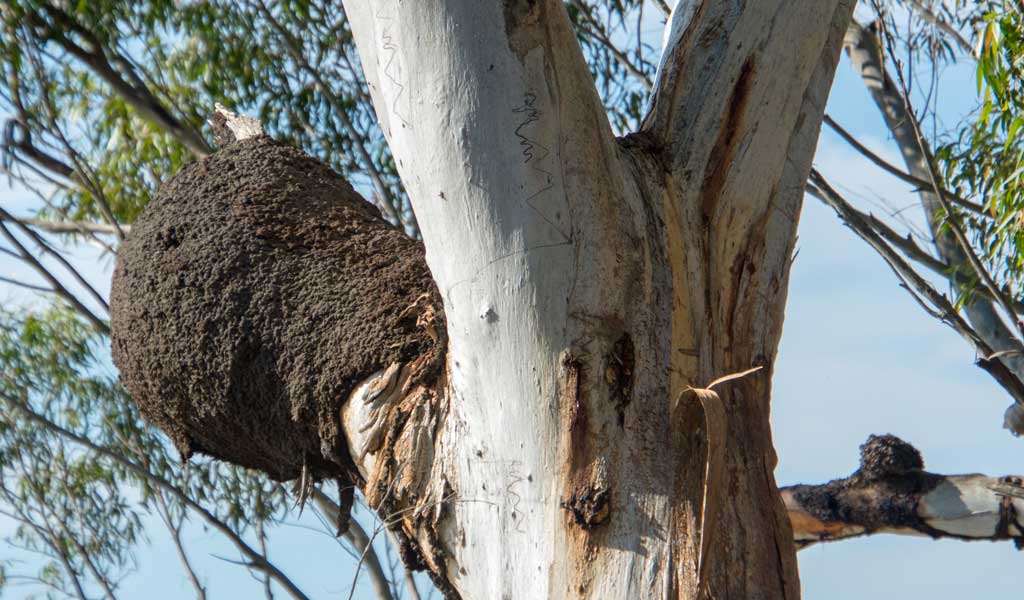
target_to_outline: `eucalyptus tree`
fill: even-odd
[[[797,596],[794,547],[881,530],[976,539],[1020,539],[1020,480],[931,475],[912,446],[885,436],[867,441],[858,473],[830,484],[777,490],[768,421],[770,387],[804,182],[883,257],[928,311],[956,328],[979,352],[979,361],[1015,399],[1006,422],[1020,430],[1019,223],[1020,7],[1011,3],[871,3],[851,22],[852,2],[675,3],[556,1],[345,2],[345,11],[318,2],[107,2],[66,4],[33,0],[3,3],[7,172],[40,192],[40,215],[0,214],[10,253],[39,271],[44,289],[57,294],[104,336],[108,327],[106,299],[83,286],[73,269],[57,276],[45,232],[62,232],[111,252],[126,235],[139,248],[162,232],[139,216],[160,185],[187,163],[240,166],[242,179],[280,172],[246,172],[240,154],[281,148],[258,140],[239,140],[217,152],[201,125],[218,101],[259,119],[269,134],[300,146],[369,194],[385,219],[424,243],[431,282],[401,290],[403,302],[378,300],[381,337],[344,341],[373,345],[400,330],[417,339],[419,353],[374,347],[355,365],[301,346],[247,347],[229,377],[273,375],[268,352],[313,361],[322,380],[346,379],[316,401],[324,413],[297,412],[280,429],[314,431],[297,446],[269,447],[279,464],[253,463],[208,437],[233,415],[199,411],[214,422],[178,422],[152,408],[165,401],[204,408],[224,398],[180,398],[180,388],[142,385],[154,369],[185,374],[209,349],[198,335],[193,353],[158,354],[162,365],[142,364],[121,346],[128,389],[184,451],[194,449],[298,481],[297,492],[345,522],[346,496],[356,484],[398,538],[407,566],[427,570],[442,591],[463,598]],[[931,227],[922,247],[883,219],[859,210],[810,166],[832,76],[844,46],[878,103],[907,161],[905,169],[871,158],[919,190]],[[58,443],[129,459],[133,475],[167,493],[171,535],[184,518],[211,518],[242,544],[246,564],[299,598],[302,590],[238,534],[262,504],[217,478],[190,486],[155,471],[149,454],[133,455],[129,444],[47,418],[40,381],[21,381],[6,398],[12,420],[27,419],[49,432],[39,449]],[[976,120],[952,132],[925,132],[934,109],[913,85],[951,61],[976,61],[983,94]],[[74,581],[116,585],[106,563],[91,566],[68,547],[96,540],[42,530],[32,541],[56,550],[44,582],[74,592]],[[194,320],[182,311],[114,323],[121,341]],[[228,470],[254,489],[274,490],[272,514],[282,515],[281,487],[254,471]],[[272,413],[300,406],[313,389],[287,388]],[[333,182],[345,206],[322,205],[342,231],[351,189]],[[309,323],[352,320],[341,300]],[[343,481],[336,501],[310,485],[329,476]],[[917,271],[923,267],[950,281],[951,299]],[[256,213],[257,237],[283,234]],[[643,30],[666,20],[663,48]],[[380,595],[397,593],[368,562]],[[253,234],[229,219],[223,229],[251,242]],[[218,514],[210,490],[236,509]],[[23,468],[28,487],[48,481]],[[313,227],[316,212],[287,222]],[[358,248],[334,245],[337,262]],[[371,560],[366,540],[352,542]],[[115,425],[97,417],[100,432]]]

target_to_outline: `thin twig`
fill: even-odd
[[[920,275],[854,211],[849,210],[850,204],[813,168],[809,180],[819,191],[824,199],[839,215],[844,222],[882,257],[919,303],[929,312],[949,325],[974,347],[979,356],[977,364],[992,375],[1001,386],[1018,402],[1024,402],[1024,384],[993,349],[964,319],[948,299],[936,290]]]
[[[185,550],[183,542],[181,538],[181,530],[182,520],[175,524],[173,521],[163,490],[157,489],[154,494],[157,502],[158,513],[171,534],[172,541],[175,545],[176,550],[179,560],[182,564],[187,576],[197,595],[197,600],[206,600],[206,591],[204,587],[200,582],[198,577]]]
[[[80,273],[69,261],[56,251],[38,234],[20,220],[9,213],[4,209],[0,207],[0,220],[12,223],[16,226],[39,246],[42,251],[57,260],[72,276],[93,298],[103,309],[109,313],[109,305],[106,300]]]
[[[17,218],[17,220],[27,226],[33,227],[49,233],[84,233],[88,232],[115,235],[118,229],[108,224],[91,222],[68,220],[53,220],[34,218]],[[126,233],[130,232],[130,225],[121,225],[120,229]]]
[[[914,186],[918,190],[930,189],[933,185],[902,170],[888,162],[862,144],[851,134],[827,114],[823,117],[825,123],[851,146],[866,158],[883,170],[901,180]],[[979,216],[991,218],[982,206],[943,189],[941,193],[949,200],[959,206]]]
[[[248,566],[265,571],[295,598],[302,600],[308,600],[307,596],[282,572],[262,555],[251,547],[236,533],[219,519],[170,482],[127,459],[118,453],[97,444],[64,428],[32,410],[24,401],[13,397],[6,392],[0,390],[0,396],[10,408],[17,410],[29,419],[46,429],[116,462],[139,477],[166,491],[198,514],[210,525],[229,539],[249,561]]]
[[[592,28],[583,31],[608,50],[615,60],[649,92],[653,89],[653,83],[643,69],[637,66],[620,50],[611,42],[601,29],[600,24],[596,22],[585,5],[579,0],[569,0],[570,4],[576,7],[580,13]]]
[[[22,260],[35,270],[38,274],[48,281],[52,287],[50,291],[65,299],[71,306],[93,324],[94,328],[104,334],[110,334],[110,329],[106,322],[101,319],[90,310],[55,277],[50,272],[46,267],[42,265],[36,257],[30,253],[0,220],[0,234],[16,248]]]
[[[379,559],[366,532],[354,518],[349,521],[349,529],[345,536],[360,557],[360,566],[365,566],[375,591],[379,600],[394,600],[387,577],[385,575]],[[329,522],[337,523],[339,507],[333,500],[318,488],[313,488],[311,496],[317,508],[324,513]]]
[[[952,38],[961,49],[969,55],[974,56],[974,49],[968,41],[951,25],[944,19],[935,14],[934,11],[919,0],[908,0],[908,2],[921,17],[927,22],[933,25]]]

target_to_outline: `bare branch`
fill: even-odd
[[[828,115],[824,115],[824,122],[857,151],[877,166],[897,178],[914,186],[917,191],[927,190],[931,189],[931,184],[900,169],[885,160],[862,144],[851,134]],[[981,206],[944,189],[942,193],[949,201],[977,215],[987,218],[991,216]]]
[[[799,485],[780,489],[793,528],[795,541],[800,549],[815,543],[882,533],[987,541],[1013,540],[1019,549],[1024,545],[1024,481],[1020,476],[990,477],[976,474],[947,476],[927,472],[920,454],[913,446],[891,435],[872,436],[861,447],[861,467],[850,476],[821,485]]]
[[[12,223],[22,231],[40,247],[41,251],[57,260],[63,268],[69,272],[79,285],[83,287],[104,310],[109,312],[109,306],[105,298],[82,276],[78,270],[67,261],[60,253],[56,251],[38,234],[4,209],[0,207],[0,220]]]
[[[886,241],[898,249],[909,259],[927,268],[936,274],[945,278],[957,287],[968,287],[977,281],[954,266],[942,261],[934,257],[918,245],[909,234],[905,236],[899,233],[873,214],[861,211],[847,203],[847,210],[856,214]],[[824,195],[814,185],[809,185],[807,189],[808,194],[820,200],[827,205],[831,206],[831,202],[847,202],[842,198],[830,201],[825,199]],[[1024,314],[1024,303],[1018,301],[1013,304],[1018,313]],[[977,293],[986,298],[991,299],[986,289],[978,289]]]
[[[80,60],[105,82],[143,117],[157,124],[200,157],[210,153],[211,149],[198,131],[175,118],[143,83],[131,67],[130,63],[111,48],[105,47],[93,33],[78,23],[73,17],[54,5],[44,1],[42,10],[52,18],[59,29],[52,28],[37,14],[29,13],[32,25],[47,31],[49,39],[53,40],[66,51]],[[66,33],[74,33],[82,37],[91,48],[84,48],[69,38]],[[127,82],[111,63],[111,56],[114,63],[123,68],[135,84]]]
[[[1020,332],[1024,331],[1017,304],[1005,291],[999,288],[968,242],[957,214],[953,212],[950,203],[954,200],[941,189],[929,146],[921,133],[919,124],[910,104],[906,84],[895,57],[901,89],[892,81],[886,69],[881,45],[873,29],[852,23],[848,30],[845,45],[851,60],[880,110],[901,152],[910,175],[928,183],[918,188],[938,256],[956,271],[962,271],[982,282],[987,298],[971,298],[964,306],[964,310],[973,327],[994,350],[1012,352],[1005,359],[1006,366],[1018,380],[1024,379],[1024,357],[1021,353],[1021,339],[1003,320],[996,308],[1000,305]],[[1018,403],[1008,408],[1003,425],[1015,435],[1024,434],[1024,422],[1014,417],[1014,411],[1021,412],[1024,406]],[[893,52],[890,38],[886,34],[885,39],[889,52]],[[944,221],[949,223],[948,230],[941,228]]]
[[[63,220],[55,220],[32,218],[15,218],[18,220],[10,222],[19,222],[27,226],[32,227],[50,233],[84,233],[88,232],[102,234],[107,234],[116,235],[118,228],[107,224],[81,221]],[[121,225],[119,228],[127,234],[130,230],[130,225]]]
[[[589,9],[579,0],[569,0],[569,4],[577,8],[580,13],[590,26],[590,28],[584,29],[584,33],[605,47],[618,63],[649,92],[653,89],[653,83],[649,76],[613,43],[602,30],[601,26],[592,16]]]
[[[182,519],[174,520],[169,509],[163,490],[157,489],[154,494],[157,504],[158,513],[171,535],[179,559],[191,584],[196,591],[197,600],[206,600],[206,591],[199,579],[184,548],[184,544],[181,538],[181,531]]]
[[[919,0],[906,0],[913,10],[927,22],[935,26],[940,30],[947,35],[966,53],[973,56],[975,51],[969,42],[949,23],[938,15],[928,6],[923,2]]]
[[[344,536],[352,545],[358,555],[362,556],[362,563],[365,567],[378,600],[395,600],[391,592],[389,583],[376,552],[373,548],[370,539],[363,528],[352,518],[349,523],[349,528]],[[330,522],[337,522],[339,517],[339,506],[318,488],[314,487],[311,496],[318,509],[322,511]]]
[[[914,296],[934,308],[924,307],[931,313],[949,325],[976,349],[979,355],[977,365],[990,373],[1003,388],[1019,402],[1024,402],[1024,384],[1007,365],[1007,356],[996,352],[960,315],[950,301],[936,290],[919,274],[854,211],[850,211],[850,205],[816,170],[812,170],[810,181],[819,191],[824,199],[839,215],[844,222],[882,257],[911,292],[920,296]]]
[[[51,291],[64,299],[77,311],[93,324],[94,328],[102,333],[109,334],[110,330],[108,324],[97,316],[90,310],[73,294],[33,255],[23,245],[0,220],[0,233],[17,251],[21,258],[41,276],[49,282],[52,287]],[[6,212],[0,209],[0,213]]]

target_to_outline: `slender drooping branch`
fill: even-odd
[[[969,55],[973,55],[975,51],[969,42],[964,38],[962,34],[945,19],[936,14],[933,9],[920,0],[907,0],[910,5],[918,15],[927,22],[933,25],[953,40],[960,49]]]
[[[196,600],[206,600],[206,591],[192,565],[184,546],[181,533],[182,533],[183,515],[175,519],[171,512],[163,490],[157,489],[154,495],[157,505],[157,511],[168,530],[175,546],[176,552],[190,582],[196,592]]]
[[[898,168],[882,158],[865,146],[843,127],[826,114],[823,121],[845,141],[862,155],[883,170],[901,180],[914,186],[917,191],[930,194],[931,184],[927,181],[914,176]],[[986,218],[990,216],[981,205],[966,199],[943,188],[942,193],[949,201],[974,214]]]
[[[281,571],[263,555],[254,549],[229,527],[204,507],[193,500],[183,491],[172,483],[129,460],[117,452],[99,445],[61,426],[35,411],[23,400],[0,391],[0,398],[9,409],[17,411],[27,418],[45,429],[100,455],[109,458],[140,478],[163,490],[195,512],[212,527],[221,533],[238,548],[248,561],[247,566],[265,572],[294,597],[299,600],[308,600],[307,596]]]
[[[653,83],[642,67],[637,65],[612,41],[608,37],[591,13],[591,9],[580,0],[569,0],[569,4],[575,7],[589,26],[582,31],[592,39],[603,46],[620,65],[638,82],[649,92],[653,89]]]
[[[109,334],[109,325],[86,306],[35,257],[8,228],[4,223],[5,218],[0,220],[0,236],[4,237],[15,249],[18,257],[28,265],[50,284],[48,291],[56,294],[69,303],[72,307],[89,321],[98,332]]]
[[[391,592],[390,585],[381,565],[376,551],[372,546],[370,538],[355,519],[350,519],[349,524],[349,529],[344,535],[358,555],[362,556],[362,563],[365,567],[378,600],[395,600]],[[339,506],[318,488],[314,487],[311,496],[318,509],[322,511],[327,518],[329,522],[336,523],[339,517]]]
[[[911,141],[920,149],[924,159],[921,163],[930,184],[929,190],[942,212],[949,236],[951,235],[963,258],[963,262],[973,269],[980,282],[996,300],[995,304],[1003,310],[1005,317],[1013,323],[1017,331],[1016,340],[1020,342],[1020,335],[1024,335],[1024,319],[1014,312],[1010,298],[997,284],[993,275],[984,264],[968,238],[964,225],[959,215],[941,192],[940,176],[937,171],[927,143],[923,135],[915,113],[911,105],[910,92],[901,69],[897,67],[896,74],[899,85],[899,94],[905,115],[904,125],[908,126],[913,136]],[[885,30],[885,25],[882,21],[883,37],[888,54],[896,62],[896,53],[891,37]]]
[[[46,32],[46,37],[54,41],[66,51],[88,67],[143,117],[155,123],[200,157],[211,152],[211,148],[197,130],[173,116],[147,87],[141,84],[141,79],[130,70],[130,62],[119,55],[115,49],[105,46],[95,35],[62,9],[44,1],[40,7],[53,21],[54,27],[44,21],[41,14],[29,13],[29,21],[36,27]],[[128,69],[127,75],[134,83],[125,80],[112,63]],[[80,45],[70,38],[71,34],[79,36],[86,45]]]
[[[41,230],[50,233],[81,233],[90,232],[100,234],[108,234],[115,235],[118,229],[108,224],[83,221],[42,219],[36,218],[17,218],[15,222],[19,222],[27,226]],[[119,225],[120,230],[126,233],[130,232],[130,225]]]
[[[853,231],[866,242],[884,259],[922,308],[934,317],[948,324],[975,349],[979,356],[976,364],[995,378],[998,383],[1019,402],[1024,402],[1024,383],[1007,365],[1008,356],[1005,352],[995,350],[959,313],[947,297],[939,292],[904,260],[856,211],[850,210],[850,204],[816,171],[812,170],[810,182],[826,202]]]
[[[1019,549],[1024,547],[1024,478],[1018,476],[990,477],[978,474],[960,475],[940,475],[925,471],[921,455],[913,446],[892,435],[871,436],[861,448],[860,468],[850,476],[819,485],[798,485],[785,487],[780,490],[793,527],[795,541],[800,549],[816,543],[881,533],[990,541],[1012,540]]]
[[[109,312],[109,306],[107,301],[61,253],[53,249],[48,242],[37,233],[5,210],[0,207],[0,221],[12,223],[39,246],[40,250],[53,258],[66,270],[70,273],[77,283],[83,287],[88,293],[104,310]],[[18,245],[19,250],[25,251],[24,246]]]
[[[966,287],[974,283],[974,279],[969,277],[956,267],[934,257],[915,242],[912,236],[901,234],[891,227],[884,221],[873,214],[860,211],[842,197],[834,197],[827,199],[814,185],[809,185],[806,192],[829,206],[836,202],[844,205],[843,213],[856,214],[859,218],[858,223],[862,221],[866,224],[887,242],[904,254],[909,259],[927,268],[934,273],[945,278],[958,287]],[[1024,302],[1016,301],[1014,307],[1018,313],[1024,314]],[[986,289],[980,289],[975,292],[991,300]],[[848,226],[855,227],[857,224],[847,223]]]

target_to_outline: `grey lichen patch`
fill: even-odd
[[[391,226],[334,171],[299,150],[261,136],[234,143],[187,167],[166,183],[134,225],[131,234],[120,250],[111,293],[113,358],[130,393],[146,417],[166,432],[185,456],[197,452],[263,471],[279,481],[297,478],[305,465],[315,479],[335,477],[361,484],[339,429],[339,407],[358,382],[396,362],[416,365],[416,380],[427,383],[442,372],[446,344],[442,303],[425,263],[422,246]]]

